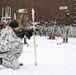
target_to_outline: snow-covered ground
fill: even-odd
[[[8,69],[5,68],[0,70],[0,75],[76,75],[76,38],[69,38],[69,43],[64,44],[60,45],[57,45],[58,41],[59,43],[63,41],[62,40],[60,37],[56,37],[56,39],[55,40],[51,40],[47,39],[49,37],[43,37],[45,36],[39,37],[41,36],[36,36],[36,45],[39,45],[36,48],[36,52],[37,66],[35,65],[34,50],[34,41],[32,36],[31,40],[27,40],[28,44],[29,42],[29,47],[26,46],[28,45],[24,45],[24,48],[23,53],[19,59],[19,61],[23,63],[24,65],[25,66],[21,66],[20,69],[16,70]]]

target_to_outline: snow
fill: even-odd
[[[56,44],[62,42],[62,39],[60,37],[56,37],[56,39],[55,40],[51,40],[47,39],[49,37],[43,37],[45,36],[39,37],[41,36],[36,36],[36,45],[39,45],[36,48],[36,55],[37,65],[35,65],[35,61],[34,48],[34,41],[33,37],[29,40],[26,41],[29,43],[29,47],[26,46],[28,45],[23,45],[24,49],[23,47],[23,52],[19,59],[20,62],[24,64],[24,66],[21,66],[20,69],[16,70],[9,69],[5,68],[0,70],[0,75],[76,75],[76,38],[69,38],[69,43],[64,44],[60,45],[58,45]]]

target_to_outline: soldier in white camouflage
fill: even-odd
[[[1,25],[0,39],[0,58],[2,58],[2,65],[6,68],[10,68],[14,70],[19,69],[20,68],[20,64],[18,60],[18,59],[22,53],[23,51],[23,47],[22,43],[21,38],[17,37],[14,31],[18,30],[18,26],[19,26],[17,21],[12,21],[11,24],[12,26],[13,24],[12,28],[8,26],[6,26],[6,22],[4,21],[2,21],[0,27]]]

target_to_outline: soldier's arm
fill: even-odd
[[[73,24],[73,17],[71,15],[71,24]]]

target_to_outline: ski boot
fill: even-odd
[[[65,43],[65,39],[64,38],[62,43]]]
[[[26,38],[24,38],[24,44],[29,44],[26,42]]]
[[[23,66],[23,63],[18,64],[21,66]]]
[[[66,39],[66,43],[68,43],[68,39]]]

